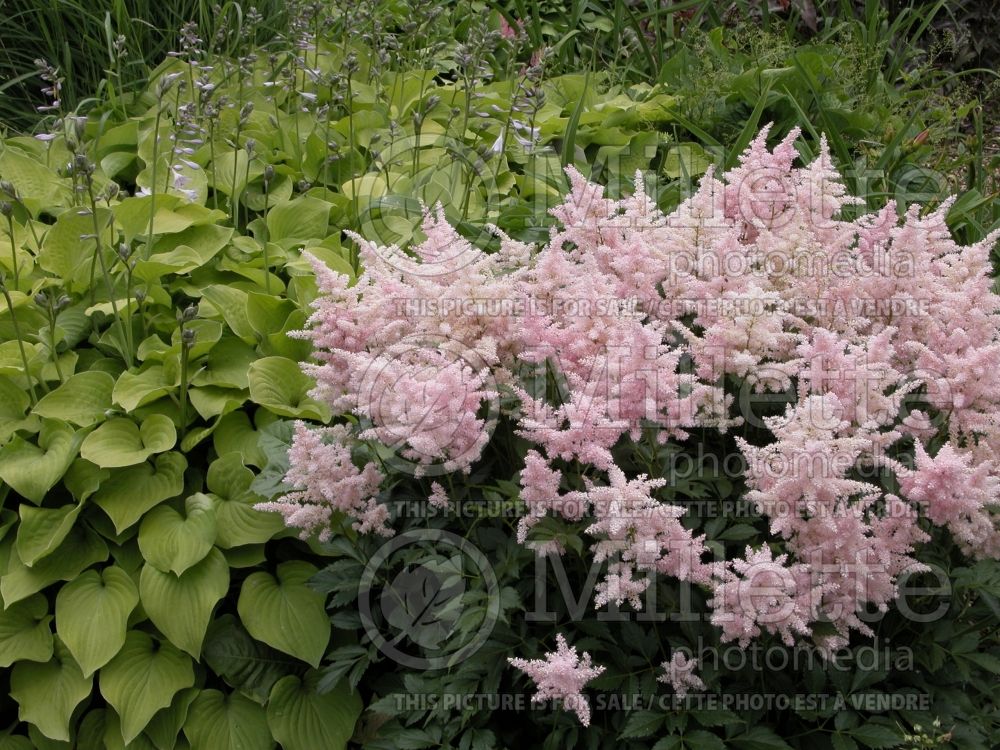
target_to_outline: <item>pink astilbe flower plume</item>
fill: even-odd
[[[703,691],[706,686],[702,679],[695,674],[698,664],[698,659],[688,658],[682,651],[674,651],[670,660],[660,665],[664,673],[658,677],[658,681],[670,684],[676,694],[682,698],[692,691]]]
[[[310,428],[303,422],[297,420],[289,457],[290,467],[283,480],[297,489],[276,501],[257,504],[256,510],[278,512],[283,516],[287,525],[301,530],[300,537],[304,539],[316,533],[322,542],[331,537],[330,523],[334,512],[341,512],[354,520],[354,526],[360,533],[373,532],[386,536],[394,532],[386,526],[389,515],[388,508],[374,500],[383,477],[377,467],[369,462],[360,471],[351,460],[349,429],[341,424],[326,428]]]
[[[606,671],[604,666],[593,666],[590,654],[586,652],[578,655],[575,647],[569,647],[563,634],[557,634],[557,651],[545,654],[544,659],[530,660],[512,657],[508,658],[509,663],[529,676],[535,683],[537,689],[532,698],[532,702],[542,702],[552,699],[562,700],[564,710],[574,712],[583,726],[589,726],[591,715],[589,701],[582,693],[583,686]]]

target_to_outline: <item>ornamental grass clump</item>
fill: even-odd
[[[425,214],[425,240],[408,253],[358,238],[363,271],[355,283],[313,260],[321,293],[302,336],[314,343],[316,363],[304,367],[317,383],[311,395],[347,418],[335,427],[297,427],[288,482],[304,489],[261,507],[281,512],[288,524],[327,538],[339,512],[352,519],[357,530],[391,533],[392,515],[384,502],[397,475],[441,476],[453,490],[493,454],[517,455],[522,508],[516,539],[542,555],[565,555],[570,539],[583,538],[594,561],[608,563],[593,604],[642,608],[651,575],[670,576],[702,588],[722,640],[745,646],[767,632],[790,645],[807,641],[829,655],[847,643],[852,631],[872,636],[863,613],[892,606],[900,575],[925,569],[920,550],[933,526],[944,527],[971,558],[1000,557],[995,511],[1000,495],[1000,298],[991,290],[989,255],[997,234],[966,248],[954,243],[945,224],[948,203],[925,215],[894,206],[850,221],[839,216],[851,202],[824,144],[813,163],[795,167],[797,130],[768,150],[765,129],[724,177],[705,176],[695,193],[670,214],[662,214],[637,177],[633,196],[614,201],[570,167],[570,195],[552,213],[561,224],[538,249],[496,231],[501,250],[489,255],[468,242],[436,211]],[[641,445],[690,442],[708,430],[730,434],[743,458],[746,495],[770,525],[739,556],[724,560],[682,523],[685,507],[667,502],[668,481],[653,463],[639,476],[632,470]],[[590,714],[578,697],[583,683],[601,672],[560,638],[560,650],[542,662],[511,661],[535,679],[541,697],[559,695],[585,724]],[[668,661],[661,676],[679,692],[702,685],[690,661]],[[747,407],[758,395],[783,396],[785,407],[761,418]],[[344,462],[349,451],[365,445],[373,458],[361,470]]]

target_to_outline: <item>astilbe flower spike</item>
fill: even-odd
[[[508,658],[509,663],[526,674],[535,682],[536,690],[532,697],[532,702],[541,702],[552,699],[561,699],[564,709],[575,713],[583,726],[589,726],[591,714],[589,701],[582,693],[583,687],[605,671],[605,666],[594,666],[589,653],[578,654],[575,647],[570,647],[561,633],[556,638],[557,648],[555,652],[546,653],[544,659],[530,660],[513,657]]]

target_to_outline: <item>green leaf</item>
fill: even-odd
[[[267,720],[272,734],[283,750],[314,750],[319,747],[328,750],[343,750],[354,731],[354,727],[362,708],[361,698],[342,682],[330,692],[321,695],[315,691],[316,673],[310,673],[303,680],[296,676],[288,676],[277,682],[271,692],[267,708]]]
[[[199,386],[216,386],[225,388],[244,389],[249,388],[248,370],[253,361],[258,358],[256,351],[237,337],[225,336],[209,352],[207,359],[196,375],[192,379],[193,384]]]
[[[890,748],[899,745],[902,741],[901,735],[891,726],[869,722],[859,727],[850,730],[849,734],[854,739],[869,748]]]
[[[153,414],[142,421],[138,427],[132,419],[122,417],[109,420],[87,436],[80,449],[81,456],[102,468],[112,468],[132,466],[143,462],[151,455],[168,451],[176,444],[176,430],[172,421],[162,414]]]
[[[238,693],[225,694],[217,690],[203,690],[192,704],[187,720],[184,725],[184,732],[194,748],[210,748],[214,750],[270,750],[275,744],[271,738],[265,711],[261,706]]]
[[[751,727],[743,734],[728,741],[735,747],[745,750],[792,750],[791,746],[771,730],[766,727],[758,725]]]
[[[243,290],[232,287],[220,285],[208,285],[201,290],[203,298],[220,314],[229,327],[240,339],[249,344],[255,343],[255,335],[247,315],[247,293]],[[199,313],[206,317],[215,317],[212,310],[199,308]]]
[[[327,406],[309,397],[308,393],[315,385],[313,381],[303,373],[297,363],[284,357],[266,357],[253,362],[249,371],[249,383],[251,399],[278,415],[327,422],[331,417]]]
[[[48,491],[62,478],[80,449],[83,441],[83,434],[61,421],[43,419],[37,446],[16,435],[0,452],[0,478],[22,496],[40,505]]]
[[[109,549],[100,536],[83,525],[73,527],[53,554],[47,556],[29,568],[19,558],[16,548],[12,549],[6,573],[0,579],[0,594],[8,607],[59,580],[67,581],[76,578],[82,570],[107,559]]]
[[[189,714],[190,706],[201,691],[197,686],[179,691],[174,697],[170,706],[157,712],[143,731],[143,735],[150,740],[157,750],[175,750],[178,746],[184,744],[178,742],[178,736]]]
[[[32,412],[45,418],[60,419],[82,427],[87,427],[102,421],[106,418],[105,412],[112,407],[111,395],[115,382],[110,374],[100,371],[88,371],[73,375],[57,388],[41,398]]]
[[[209,468],[207,479],[208,488],[214,493],[210,496],[216,504],[216,513],[218,533],[216,544],[223,549],[266,542],[285,528],[281,518],[275,514],[259,511],[252,507],[261,500],[249,488],[255,478],[252,471],[243,465],[240,454],[233,452],[213,461]]]
[[[0,611],[0,667],[7,669],[16,661],[48,662],[53,654],[53,638],[49,623],[52,619],[48,612],[48,605],[44,596],[39,593],[12,605]]]
[[[259,571],[248,576],[241,588],[237,606],[242,622],[252,636],[283,652],[297,657],[317,668],[330,637],[330,625],[323,596],[307,586],[307,581],[318,570],[308,563],[293,561],[278,565],[276,578],[265,572]]]
[[[619,737],[621,739],[638,738],[647,737],[659,730],[663,723],[665,718],[662,712],[647,710],[638,710],[631,713]]]
[[[229,685],[261,704],[266,701],[274,683],[288,674],[302,671],[301,662],[253,639],[235,616],[227,614],[214,620],[209,627],[203,649],[204,662]]]
[[[133,411],[140,406],[153,402],[166,395],[179,385],[179,373],[175,376],[168,373],[167,368],[160,365],[149,365],[137,373],[125,372],[120,375],[113,389],[113,401],[129,412]]]
[[[81,215],[75,210],[69,210],[60,214],[55,223],[47,232],[41,244],[38,259],[39,266],[57,277],[73,291],[82,291],[89,286],[89,267],[97,249],[94,237],[94,218],[89,214]],[[110,212],[105,208],[97,208],[97,224],[101,231],[101,252],[108,253],[114,239],[111,231]],[[80,239],[85,235],[90,235],[89,239]]]
[[[42,734],[53,740],[70,741],[69,727],[72,714],[77,705],[91,693],[92,678],[85,677],[65,646],[57,638],[53,658],[45,663],[19,662],[14,666],[10,679],[10,694],[19,705],[18,719],[35,725]]]
[[[143,607],[153,623],[174,645],[195,657],[199,657],[203,640],[215,605],[227,594],[229,586],[229,569],[224,556],[219,550],[213,549],[204,559],[179,576],[162,572],[147,563],[140,574],[139,588]]]
[[[270,239],[275,242],[285,239],[294,238],[303,240],[326,237],[328,232],[328,220],[332,203],[309,196],[303,196],[270,208],[267,217],[267,225]]]
[[[155,466],[145,463],[115,472],[101,486],[95,497],[95,502],[113,521],[117,534],[132,525],[148,511],[163,501],[176,496],[183,491],[183,475],[188,463],[181,453],[171,452],[156,456]]]
[[[25,428],[28,421],[25,417],[31,403],[27,392],[7,377],[0,377],[0,446],[6,443],[17,430]],[[37,422],[33,417],[28,419]]]
[[[689,748],[696,748],[699,750],[726,750],[726,744],[716,735],[704,730],[692,730],[684,733],[683,738],[685,746]]]
[[[56,596],[56,627],[59,635],[82,669],[84,676],[88,676],[107,663],[119,652],[125,641],[127,621],[139,600],[137,588],[131,578],[122,568],[112,565],[100,571],[93,569],[87,571],[61,588]]]
[[[138,544],[146,561],[162,572],[170,572],[180,575],[207,556],[216,538],[215,506],[212,500],[204,494],[198,493],[186,498],[184,516],[168,505],[155,506],[143,519],[138,536]]]
[[[116,657],[100,671],[100,692],[121,718],[122,735],[126,743],[133,741],[149,722],[157,711],[170,705],[173,697],[178,691],[193,686],[195,677],[190,658],[166,642],[156,642],[147,634],[140,631],[132,631],[127,634],[125,644]]]
[[[78,458],[73,462],[63,478],[63,482],[74,498],[82,502],[95,493],[100,487],[103,482],[111,476],[111,472],[100,468],[82,458]]]
[[[38,508],[21,504],[20,509],[20,524],[17,532],[16,543],[18,555],[23,563],[30,567],[49,554],[59,546],[72,528],[83,506],[81,502],[75,505],[66,505],[56,509],[46,508]]]
[[[66,180],[60,179],[54,171],[39,160],[30,156],[19,149],[6,146],[0,153],[0,174],[14,185],[21,197],[32,212],[36,215],[42,210],[54,206],[67,205],[70,199],[69,187]]]
[[[0,750],[37,750],[29,738],[22,735],[0,734]]]

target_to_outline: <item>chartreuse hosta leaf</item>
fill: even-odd
[[[103,482],[111,476],[111,471],[96,466],[89,461],[79,458],[73,462],[63,478],[63,482],[66,487],[78,501],[82,502],[95,493],[100,487]]]
[[[174,645],[198,659],[214,606],[227,594],[229,586],[229,568],[225,558],[219,550],[213,549],[202,561],[187,570],[180,576],[160,571],[148,563],[142,567],[139,584],[141,600],[145,611],[153,623]]]
[[[126,744],[137,737],[159,710],[168,706],[177,692],[194,684],[195,676],[190,658],[168,642],[155,642],[152,637],[142,631],[132,631],[127,634],[125,644],[119,652],[99,673],[100,692],[121,718],[121,733]]]
[[[254,478],[253,472],[243,465],[241,455],[232,451],[211,463],[207,476],[207,485],[216,504],[217,533],[216,544],[223,549],[266,542],[284,529],[284,524],[276,514],[258,511],[252,506],[262,500],[249,490]]]
[[[169,706],[157,712],[143,731],[143,736],[149,739],[156,750],[176,750],[184,744],[178,741],[178,737],[190,711],[190,706],[201,691],[197,686],[179,691],[174,697]]]
[[[56,597],[56,628],[59,635],[82,669],[84,676],[88,676],[109,662],[120,650],[125,641],[127,619],[139,601],[138,590],[131,578],[122,568],[112,565],[100,571],[92,568],[62,587]]]
[[[344,679],[329,693],[319,694],[315,688],[318,673],[310,672],[303,678],[292,675],[283,678],[273,686],[267,706],[267,720],[273,736],[283,750],[313,750],[318,747],[327,750],[343,750],[354,731],[354,727],[363,707],[359,694],[350,691]]]
[[[0,451],[0,478],[22,496],[40,505],[45,495],[63,476],[76,456],[84,439],[84,434],[62,421],[43,419],[36,445],[16,435]]]
[[[329,409],[326,405],[309,397],[307,392],[315,386],[313,381],[303,373],[297,363],[284,357],[263,357],[252,364],[249,371],[249,383],[251,400],[282,416],[323,421],[328,421],[330,417]]]
[[[153,402],[169,393],[179,385],[179,370],[161,365],[151,365],[138,372],[125,372],[121,374],[115,384],[112,395],[114,402],[125,410],[130,412],[143,405]]]
[[[39,508],[27,505],[20,505],[20,523],[17,531],[16,544],[18,555],[23,563],[30,567],[56,549],[62,542],[73,526],[83,506],[81,503],[73,505],[66,505],[59,508]]]
[[[176,430],[172,421],[162,414],[155,414],[145,418],[138,427],[132,419],[121,417],[108,420],[87,436],[80,448],[80,456],[103,468],[111,468],[131,466],[142,463],[150,456],[170,450],[176,443]]]
[[[69,726],[72,714],[77,705],[91,693],[93,678],[84,676],[68,650],[60,641],[55,639],[53,658],[44,663],[22,661],[17,663],[12,670],[10,680],[10,694],[19,705],[19,720],[32,723],[46,737],[53,740],[68,741],[70,737]]]
[[[191,705],[184,727],[184,732],[193,748],[211,748],[215,750],[269,750],[275,746],[268,727],[267,716],[263,707],[237,692],[226,694],[214,689],[202,691]]]
[[[0,579],[0,593],[6,606],[21,600],[60,580],[68,581],[77,577],[81,572],[95,563],[107,560],[108,548],[103,539],[84,524],[76,524],[69,532],[64,540],[53,553],[38,561],[30,568],[20,560],[15,546],[11,551],[6,572]]]
[[[307,586],[307,582],[318,569],[302,561],[290,561],[277,566],[277,578],[264,571],[255,572],[246,578],[241,588],[237,606],[243,624],[252,636],[283,652],[297,657],[315,667],[319,665],[329,639],[330,627],[323,596]]]
[[[48,605],[44,595],[36,594],[12,605],[0,611],[0,667],[7,668],[16,661],[46,662],[53,656],[53,638],[50,626],[52,617],[48,613]]]
[[[179,495],[183,490],[183,475],[188,463],[181,453],[169,452],[156,457],[154,464],[144,463],[112,472],[111,477],[104,481],[93,499],[112,520],[119,534],[136,522],[149,510],[165,500]]]
[[[326,238],[331,204],[325,201],[309,196],[302,196],[271,208],[267,215],[267,223],[270,239],[275,242],[290,238],[304,239]]]
[[[54,419],[61,419],[79,426],[86,427],[103,421],[106,417],[105,412],[112,407],[111,395],[116,381],[110,374],[100,371],[88,371],[73,375],[57,388],[40,399],[33,412],[43,417]]]
[[[20,429],[27,429],[32,422],[38,423],[37,417],[26,418],[26,414],[30,406],[30,398],[26,390],[18,385],[8,377],[0,376],[0,446],[4,445],[15,432]]]
[[[155,507],[143,517],[138,536],[138,544],[146,561],[161,572],[171,572],[179,576],[206,557],[212,548],[216,535],[215,503],[206,495],[197,492],[185,500],[185,510],[183,514],[164,504]]]

